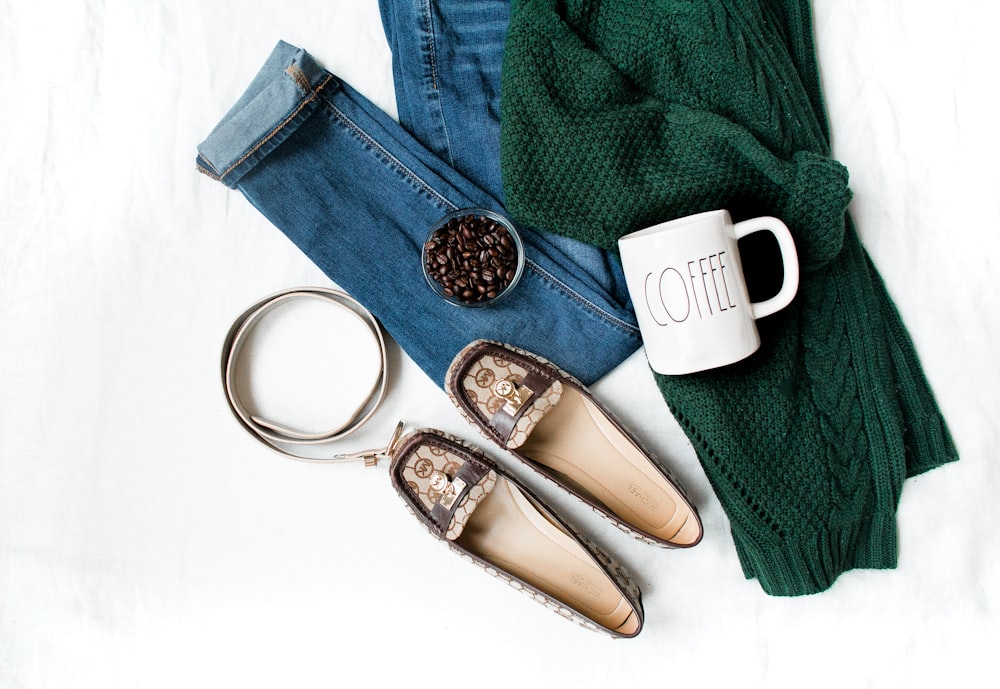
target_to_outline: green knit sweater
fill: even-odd
[[[615,250],[620,235],[669,219],[716,208],[728,208],[736,220],[762,215],[780,216],[793,231],[803,268],[799,292],[792,306],[758,323],[764,344],[750,359],[728,367],[690,376],[655,376],[669,408],[685,430],[727,515],[744,572],[772,595],[801,595],[825,590],[845,569],[895,567],[897,553],[895,516],[903,479],[958,458],[906,331],[845,210],[851,197],[845,168],[830,158],[829,132],[819,82],[807,0],[514,0],[502,75],[502,170],[507,207],[517,221]],[[768,268],[768,260],[743,258],[748,273]]]

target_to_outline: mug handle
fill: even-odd
[[[766,230],[771,232],[777,240],[784,268],[784,280],[781,288],[776,295],[766,301],[751,303],[752,317],[756,320],[775,313],[789,305],[796,294],[799,282],[799,267],[795,245],[790,232],[785,224],[779,219],[768,216],[763,216],[734,224],[734,234],[737,239],[758,231]]]

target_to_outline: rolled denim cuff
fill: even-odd
[[[234,189],[244,175],[292,134],[308,117],[318,105],[318,94],[325,89],[337,89],[340,83],[304,50],[280,40],[247,89],[198,148],[197,164],[199,171]]]

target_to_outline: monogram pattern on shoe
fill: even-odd
[[[495,353],[489,353],[472,363],[462,380],[462,391],[488,422],[505,404],[506,400],[497,392],[496,385],[498,381],[508,381],[518,390],[529,371],[518,364]],[[522,446],[536,425],[559,400],[562,393],[562,384],[555,380],[544,393],[531,399],[504,443],[509,450]]]
[[[406,459],[400,476],[411,492],[430,513],[445,495],[450,483],[455,477],[465,460],[458,455],[440,446],[432,444],[421,444]],[[444,538],[453,540],[459,537],[472,514],[481,501],[493,490],[497,479],[496,473],[492,469],[469,490],[466,496],[455,510]]]

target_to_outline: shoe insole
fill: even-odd
[[[489,562],[499,569],[512,573],[527,583],[606,628],[628,635],[636,632],[639,622],[637,613],[604,572],[563,528],[553,522],[526,496],[505,478],[499,477],[493,490],[478,506],[456,542],[469,551]]]
[[[518,449],[519,453],[554,472],[604,505],[622,520],[642,531],[679,545],[694,544],[700,537],[701,528],[691,509],[684,499],[650,462],[643,453],[608,420],[603,412],[576,390],[565,385],[560,401],[546,414],[532,431],[527,441]]]

